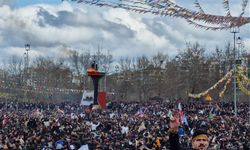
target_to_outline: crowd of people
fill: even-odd
[[[19,103],[13,102],[0,102],[0,121],[1,125],[0,136],[0,149],[10,150],[14,149],[31,150],[36,150],[40,149],[45,150],[63,149],[102,150],[157,150],[170,148],[170,140],[169,131],[171,118],[177,118],[179,121],[178,130],[179,142],[182,147],[190,147],[191,143],[191,138],[195,130],[201,128],[207,131],[209,138],[209,149],[241,149],[245,150],[250,149],[250,139],[249,108],[248,103],[238,103],[238,112],[236,117],[234,114],[233,103],[221,102],[209,102],[189,101],[183,102],[177,101],[173,102],[167,101],[133,102],[113,102],[108,104],[106,109],[101,110],[94,107],[68,103],[44,105],[44,104]]]

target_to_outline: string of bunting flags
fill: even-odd
[[[238,86],[244,94],[249,95],[250,95],[250,91],[246,88],[244,86],[240,80],[241,80],[240,75],[239,73],[237,76],[237,82]]]
[[[190,93],[188,95],[189,97],[197,99],[205,96],[209,94],[208,93],[212,90],[213,90],[218,87],[218,85],[227,80],[231,78],[232,76],[233,70],[230,71],[222,78],[216,83],[211,87],[205,91],[198,94],[194,94]],[[227,86],[225,85],[222,92],[221,92],[222,94],[221,95],[224,93]],[[230,81],[227,81],[226,84],[230,84],[228,82]]]
[[[249,95],[250,95],[250,91],[243,85],[245,84],[247,86],[249,86],[250,84],[250,80],[244,75],[245,71],[242,67],[238,67],[237,70],[237,82],[238,86],[244,94]],[[244,83],[242,83],[243,80]]]
[[[250,83],[250,79],[247,78],[244,74],[240,74],[241,79],[243,80],[245,84],[249,85]]]
[[[246,68],[240,67],[236,68],[238,69],[237,72],[238,74],[244,82],[245,84],[249,85],[250,83],[250,79],[247,79],[249,78],[245,75],[246,71]]]
[[[250,17],[244,17],[245,11],[248,4],[248,0],[241,0],[241,13],[237,16],[232,16],[230,12],[229,0],[223,0],[223,5],[226,12],[226,16],[205,13],[200,4],[198,0],[195,0],[194,5],[198,10],[191,10],[183,7],[177,4],[171,0],[110,0],[67,0],[69,1],[73,1],[81,3],[103,7],[103,6],[115,8],[121,8],[126,10],[133,11],[139,13],[150,13],[156,15],[183,18],[190,24],[194,25],[196,27],[203,28],[207,30],[222,30],[229,29],[233,27],[239,27],[244,25],[250,23]]]
[[[224,97],[224,94],[227,89],[227,88],[229,84],[230,82],[231,84],[231,78],[229,78],[225,84],[222,91],[219,93],[219,97],[221,98]]]
[[[46,88],[42,89],[36,88],[29,89],[24,87],[22,88],[13,88],[2,86],[0,86],[0,88],[5,89],[17,91],[31,92],[36,93],[48,93],[46,94],[50,93],[55,92],[53,93],[57,92],[60,93],[58,92],[71,93],[82,93],[83,91],[84,90],[69,89],[52,88],[48,88],[44,89]]]
[[[189,94],[188,96],[192,98],[198,98],[205,97],[207,99],[208,96],[210,100],[211,99],[210,95],[208,93],[212,90],[218,87],[218,85],[226,80],[227,80],[224,86],[222,91],[219,93],[219,97],[223,97],[225,92],[226,91],[228,86],[231,82],[231,78],[233,73],[233,70],[232,70],[229,72],[221,79],[211,87],[207,90],[198,94],[194,94],[190,93]],[[249,90],[244,86],[249,86],[250,84],[250,79],[243,73],[246,73],[245,69],[243,67],[239,66],[238,65],[236,72],[235,70],[236,77],[236,81],[239,88],[244,94],[249,95],[250,95],[250,90]]]

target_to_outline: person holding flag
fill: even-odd
[[[170,119],[170,125],[169,134],[170,150],[208,150],[209,144],[209,139],[208,141],[209,136],[205,129],[204,130],[197,128],[192,136],[191,143],[191,147],[183,147],[180,145],[179,138],[178,130],[180,123],[178,118],[173,117],[171,118]]]

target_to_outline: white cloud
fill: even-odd
[[[228,31],[208,31],[201,29],[197,29],[190,25],[183,19],[167,17],[161,17],[148,14],[139,14],[119,9],[101,8],[93,6],[88,6],[81,4],[74,4],[66,2],[57,5],[39,4],[18,8],[14,8],[0,3],[0,45],[1,51],[4,51],[2,57],[12,54],[18,54],[23,55],[24,51],[24,44],[29,43],[32,48],[31,56],[44,55],[67,56],[67,52],[62,50],[62,44],[72,48],[97,50],[97,47],[100,43],[104,49],[108,49],[115,57],[128,56],[135,56],[144,54],[149,56],[154,54],[158,51],[172,55],[176,54],[178,49],[184,49],[186,42],[198,42],[210,49],[214,49],[216,45],[223,47],[228,41],[232,43],[232,34]],[[219,14],[224,11],[223,5],[212,6],[208,3],[203,2],[203,8],[210,13]],[[248,49],[250,48],[250,31],[249,27],[246,26],[241,29],[240,36],[246,41],[245,44]],[[194,10],[193,5],[189,4],[186,6]],[[236,11],[235,7],[232,11]],[[10,52],[4,52],[8,50]]]
[[[244,41],[244,45],[247,51],[250,53],[250,38],[249,38],[245,40]]]
[[[145,24],[141,22],[141,18],[136,16],[131,15],[128,11],[121,9],[109,9],[105,14],[104,12],[104,16],[107,20],[120,24],[122,24],[133,30],[137,32],[139,32],[146,29],[146,25]]]
[[[7,5],[13,5],[15,2],[15,0],[3,0],[1,1],[0,2],[0,6]]]

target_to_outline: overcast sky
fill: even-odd
[[[116,58],[123,56],[127,56],[132,57],[140,55],[144,55],[151,56],[159,51],[174,56],[179,49],[184,49],[187,42],[193,43],[197,41],[208,50],[214,50],[216,46],[224,47],[227,42],[233,42],[233,35],[228,31],[209,31],[202,29],[198,29],[193,26],[188,24],[184,19],[167,17],[162,17],[149,14],[139,14],[121,9],[103,8],[70,2],[61,2],[61,0],[0,0],[0,52],[1,50],[0,61],[4,60],[11,55],[16,55],[23,56],[25,51],[24,46],[27,43],[31,45],[30,55],[33,57],[40,55],[59,56],[68,57],[67,49],[76,49],[83,52],[89,50],[93,52],[97,51],[98,44],[104,51],[108,50]],[[205,12],[212,14],[225,15],[222,0],[199,0]],[[241,36],[244,42],[245,47],[250,51],[250,24],[240,27],[240,33],[236,36]],[[232,15],[238,16],[241,10],[240,4],[241,0],[231,0],[230,6]],[[194,0],[174,0],[179,4],[189,9],[196,10],[193,4]],[[250,16],[250,8],[248,3],[246,16]]]

